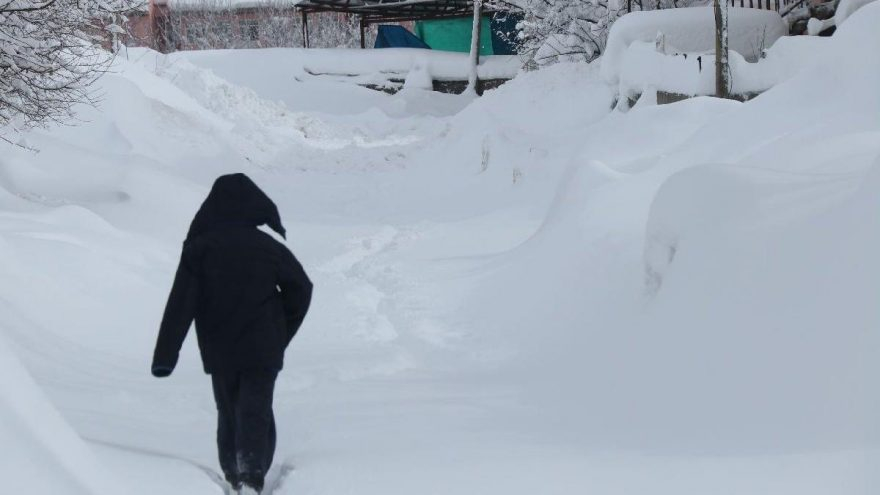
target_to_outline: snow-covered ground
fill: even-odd
[[[80,125],[29,132],[15,138],[38,153],[3,144],[0,160],[0,424],[2,494],[221,494],[215,481],[214,404],[191,337],[173,377],[158,381],[148,374],[154,338],[188,222],[217,174],[244,170],[278,202],[292,247],[315,282],[314,307],[289,353],[275,396],[280,441],[275,468],[293,466],[276,494],[684,494],[869,495],[880,489],[880,200],[880,31],[880,2],[855,11],[825,47],[830,54],[747,104],[702,98],[659,107],[644,101],[626,114],[611,110],[617,89],[599,76],[598,65],[558,65],[524,75],[477,100],[410,89],[391,96],[344,84],[298,80],[283,73],[284,62],[242,51],[162,55],[131,49],[99,83],[104,97],[100,109],[80,108]]]

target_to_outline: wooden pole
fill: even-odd
[[[478,77],[478,68],[480,60],[480,45],[482,18],[482,8],[483,0],[474,0],[474,13],[472,35],[470,54],[470,71],[468,87],[466,92],[478,93],[479,78]]]
[[[366,47],[366,37],[365,39],[366,31],[366,22],[362,17],[360,20],[360,43],[361,49],[365,49]]]
[[[303,48],[310,48],[310,41],[308,19],[308,15],[306,11],[302,11],[302,20],[303,42]]]
[[[303,48],[308,48],[307,35],[307,26],[308,22],[307,17],[307,13],[302,10],[301,15],[302,24],[301,22],[302,40],[302,44]]]
[[[715,58],[716,96],[720,98],[728,98],[730,91],[730,77],[728,53],[728,26],[727,22],[728,6],[727,2],[723,0],[714,0],[715,28]]]

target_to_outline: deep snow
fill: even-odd
[[[626,114],[611,109],[616,94],[593,66],[563,64],[526,74],[477,100],[410,89],[392,97],[349,85],[266,76],[286,70],[246,51],[159,55],[132,49],[100,83],[105,100],[99,109],[80,108],[81,125],[28,132],[16,138],[39,153],[4,145],[0,161],[0,411],[4,490],[32,493],[216,494],[213,399],[190,337],[174,376],[160,381],[148,376],[152,344],[188,222],[217,174],[246,171],[278,202],[293,248],[316,284],[314,308],[288,355],[275,397],[280,436],[277,467],[294,466],[277,493],[318,494],[505,493],[869,495],[880,487],[880,402],[878,398],[880,301],[880,60],[867,48],[880,46],[880,2],[857,10],[822,50],[827,54],[748,104],[701,98],[659,107],[644,101]]]

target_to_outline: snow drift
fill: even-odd
[[[645,154],[603,154],[591,137],[585,138],[583,155],[572,165],[579,172],[563,181],[555,203],[536,236],[495,263],[480,292],[493,295],[502,287],[516,286],[502,302],[491,296],[479,298],[470,309],[490,307],[505,315],[486,325],[521,350],[521,380],[532,384],[547,415],[581,430],[584,443],[612,448],[625,444],[642,449],[678,448],[683,452],[778,452],[866,448],[880,442],[880,399],[869,391],[880,371],[872,356],[880,347],[878,338],[880,282],[876,251],[880,234],[876,209],[867,209],[866,198],[874,197],[880,108],[876,87],[880,82],[880,59],[865,64],[862,47],[877,46],[880,8],[867,7],[833,37],[834,61],[803,70],[747,105],[699,98],[669,106],[637,108],[621,118],[621,129],[608,117],[597,140],[639,129],[626,143]],[[651,131],[685,120],[696,126],[659,137]],[[871,477],[862,475],[853,493],[867,493]],[[713,112],[700,123],[693,111]],[[630,265],[633,257],[643,264],[640,274]],[[600,156],[604,165],[589,162]],[[823,121],[808,118],[821,113]]]
[[[3,480],[3,492],[8,493],[60,494],[81,495],[111,495],[125,492],[82,440],[58,413],[9,348],[4,338],[0,334],[0,437],[5,452],[0,470]]]

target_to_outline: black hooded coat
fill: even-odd
[[[244,174],[233,174],[219,177],[193,220],[184,244],[180,262],[162,320],[152,363],[152,373],[156,376],[168,376],[176,366],[181,346],[194,319],[197,337],[205,372],[211,374],[256,369],[282,369],[285,350],[303,322],[311,301],[312,285],[301,265],[285,246],[256,227],[264,224],[282,236],[286,234],[276,206],[268,196]]]

